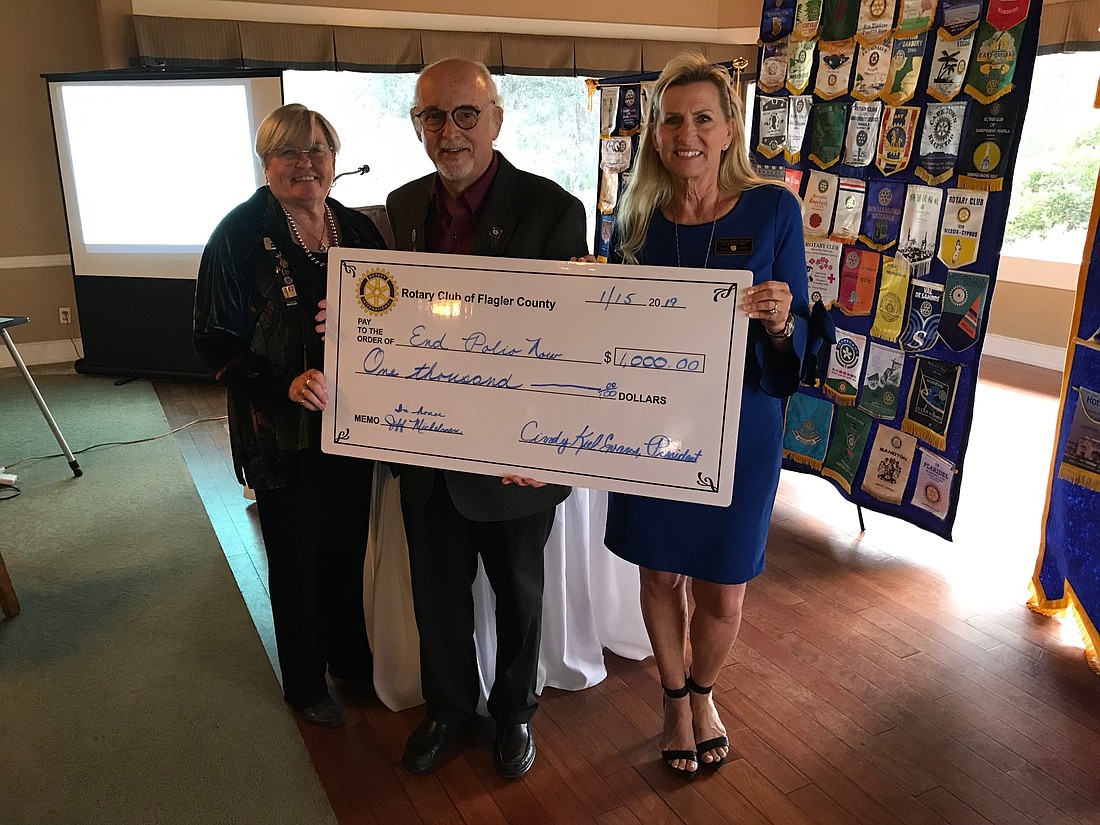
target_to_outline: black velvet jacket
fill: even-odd
[[[326,294],[326,271],[309,260],[290,236],[284,213],[266,185],[228,214],[215,229],[203,253],[198,276],[194,317],[194,346],[199,359],[229,391],[228,401],[230,438],[239,481],[257,489],[269,489],[362,466],[366,463],[326,455],[320,452],[320,416],[291,401],[287,395],[291,381],[308,368],[324,370],[323,341],[314,330],[318,303]],[[339,229],[341,247],[385,248],[384,240],[369,218],[328,198]],[[296,294],[288,298],[283,290],[290,285]]]

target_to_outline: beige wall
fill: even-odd
[[[27,149],[18,153],[7,151],[5,195],[0,201],[0,259],[19,258],[68,254],[68,244],[45,83],[39,75],[44,72],[82,71],[103,68],[95,0],[40,0],[22,13],[9,15],[0,29],[0,59],[4,81],[0,85],[0,122],[7,124],[8,141]],[[0,268],[0,313],[31,315],[32,323],[12,330],[15,342],[61,340],[79,329],[64,327],[57,323],[57,306],[76,308],[70,269],[53,265],[45,267]]]
[[[755,27],[760,23],[761,0],[697,0],[687,3],[664,0],[633,0],[629,4],[595,3],[590,0],[558,0],[553,3],[530,0],[469,0],[460,5],[451,0],[304,0],[295,0],[295,5],[324,8],[336,7],[366,10],[445,14],[461,14],[471,16],[597,22],[628,22],[634,24],[714,28]],[[242,0],[246,2],[266,4],[272,0]]]
[[[1042,287],[1005,281],[996,283],[993,299],[990,306],[987,333],[1040,344],[1064,348],[1068,345],[1075,301],[1075,291]]]
[[[37,0],[33,13],[11,15],[0,29],[0,53],[5,81],[0,87],[0,120],[17,126],[11,136],[29,149],[18,157],[18,173],[0,203],[0,312],[31,315],[33,323],[12,330],[16,342],[59,341],[79,330],[57,324],[57,306],[76,307],[70,271],[60,266],[4,268],[3,259],[67,254],[68,248],[45,86],[39,73],[125,67],[134,48],[129,16],[134,8],[131,0]],[[991,306],[989,331],[1000,336],[1061,347],[1067,343],[1073,306],[1073,292],[1011,283],[999,283]],[[688,4],[671,3],[666,0],[641,0],[629,6],[632,24],[727,28],[757,25],[759,0],[712,0]],[[466,15],[546,19],[550,8],[557,20],[603,20],[614,16],[619,8],[584,0],[563,0],[551,5],[511,0],[470,0],[461,7]],[[454,14],[455,4],[449,0],[296,0],[296,5]]]

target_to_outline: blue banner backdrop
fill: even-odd
[[[825,289],[831,276],[846,286],[829,311],[839,331],[833,361],[845,356],[857,373],[855,410],[873,410],[861,433],[850,415],[834,415],[830,449],[841,455],[839,474],[787,458],[784,468],[826,477],[846,499],[863,507],[901,519],[950,540],[972,420],[974,395],[990,303],[995,285],[1021,128],[1028,104],[1042,9],[1042,0],[941,0],[925,33],[901,37],[920,25],[896,20],[880,43],[865,44],[883,35],[860,20],[856,41],[823,42],[817,32],[798,42],[798,32],[814,31],[794,16],[795,0],[767,0],[762,30],[761,84],[775,91],[757,90],[750,148],[756,166],[797,188],[809,210],[806,226],[852,224],[839,205],[866,184],[866,207],[857,206],[859,238],[843,237],[843,259],[821,278]],[[790,131],[772,117],[792,95],[792,90],[812,98],[801,151],[776,151],[778,139],[786,142]],[[949,203],[949,188],[986,197],[984,224],[977,240],[962,228],[969,216],[958,199]],[[933,189],[924,234],[919,223],[899,224],[888,208],[900,195],[915,213],[929,192],[914,187]],[[878,325],[887,301],[895,303],[907,302],[901,315],[904,332],[895,340]],[[891,265],[895,255],[910,258],[910,282],[919,280],[928,286],[901,290]],[[857,122],[852,105],[885,100],[879,125]],[[820,387],[804,386],[800,392],[833,403],[838,397],[828,381]],[[821,21],[834,19],[850,0],[824,0]],[[794,28],[776,24],[774,6],[790,6]],[[833,200],[819,198],[822,172],[839,177],[824,182],[834,187]],[[859,166],[861,148],[878,137],[880,150]],[[881,263],[863,269],[857,259],[867,252],[882,252]],[[878,359],[855,364],[852,349],[862,346]],[[841,273],[850,251],[860,254],[850,259],[858,272]],[[857,464],[853,475],[843,464],[846,449]],[[881,402],[887,375],[895,394]],[[904,354],[899,381],[890,373]],[[774,54],[787,52],[787,73]],[[841,312],[853,302],[863,304],[857,312]],[[808,75],[797,75],[807,61],[813,65]],[[845,351],[839,350],[845,331],[850,338]],[[956,158],[948,144],[957,137]],[[1004,19],[1006,9],[1020,18]]]
[[[1091,421],[1090,412],[1081,399],[1083,393],[1100,394],[1100,245],[1096,240],[1100,221],[1100,184],[1098,180],[1088,241],[1091,250],[1078,287],[1073,333],[1067,357],[1058,436],[1053,455],[1047,507],[1043,526],[1041,547],[1032,584],[1033,593],[1028,605],[1041,613],[1060,613],[1072,606],[1080,623],[1089,663],[1100,674],[1100,639],[1094,618],[1100,615],[1100,439],[1100,419]]]

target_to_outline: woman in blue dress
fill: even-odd
[[[755,175],[746,155],[743,107],[726,71],[697,54],[683,54],[671,59],[652,90],[633,172],[620,205],[611,261],[637,264],[751,270],[754,285],[746,290],[740,307],[750,318],[732,501],[726,508],[617,494],[610,495],[605,544],[617,555],[640,566],[642,611],[665,693],[661,756],[672,769],[691,777],[700,765],[717,766],[725,759],[730,745],[713,701],[712,687],[738,634],[746,583],[762,571],[767,532],[778,483],[782,452],[782,401],[797,390],[807,336],[809,313],[801,214],[798,198],[783,185],[772,185]]]

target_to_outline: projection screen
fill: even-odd
[[[133,70],[46,75],[68,230],[84,355],[75,365],[78,372],[156,377],[201,377],[207,373],[192,354],[191,319],[196,273],[204,244],[220,219],[264,183],[263,169],[253,151],[254,131],[265,115],[282,103],[282,71]]]

